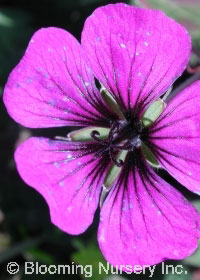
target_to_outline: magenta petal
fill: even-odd
[[[200,194],[200,117],[200,82],[196,82],[175,97],[169,104],[166,109],[157,121],[152,129],[150,138],[157,152],[157,156],[160,162],[165,169],[182,184],[192,191]]]
[[[81,43],[87,52],[89,61],[96,76],[114,95],[119,101],[122,96],[124,102],[127,106],[131,105],[133,107],[136,101],[146,100],[145,105],[162,95],[183,71],[189,59],[191,45],[189,37],[186,30],[172,19],[165,16],[163,12],[154,10],[147,10],[138,8],[124,4],[117,4],[115,5],[109,5],[99,8],[87,19],[83,30]]]
[[[94,80],[91,70],[87,64],[81,47],[79,43],[74,37],[64,30],[57,28],[48,28],[46,29],[41,29],[34,34],[30,42],[23,58],[18,65],[13,71],[9,77],[5,90],[4,99],[5,104],[10,115],[18,122],[25,126],[32,127],[45,127],[69,125],[84,125],[89,124],[99,116],[93,105],[98,93],[95,87]]]
[[[103,173],[99,169],[97,162],[92,159],[93,155],[92,154],[83,156],[83,152],[79,151],[78,146],[74,147],[69,143],[59,141],[55,141],[44,138],[31,138],[25,142],[16,150],[15,157],[18,171],[25,182],[37,190],[45,199],[49,206],[52,222],[61,229],[71,234],[79,234],[85,231],[88,226],[92,223],[94,214],[98,205],[99,195],[101,189]],[[75,149],[77,151],[69,151]]]
[[[168,259],[182,259],[194,252],[198,245],[198,237],[200,237],[200,216],[196,209],[185,200],[183,196],[171,186],[149,170],[150,180],[146,180],[145,174],[141,176],[136,168],[134,175],[130,175],[127,183],[119,188],[113,188],[105,202],[101,211],[100,223],[98,237],[100,247],[106,259],[113,265],[142,265],[152,265]]]

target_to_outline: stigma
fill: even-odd
[[[142,146],[142,126],[141,122],[137,122],[125,120],[117,120],[112,122],[110,130],[107,139],[103,140],[99,138],[99,133],[96,129],[91,132],[91,137],[96,141],[102,145],[103,147],[104,152],[108,152],[111,160],[117,167],[121,167],[123,164],[123,160],[117,158],[120,151],[125,151],[129,152],[139,148]]]

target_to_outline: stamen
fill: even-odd
[[[112,187],[108,188],[106,188],[103,184],[102,192],[101,192],[99,204],[100,208],[102,208],[103,203],[107,195],[111,188]]]
[[[110,157],[113,163],[118,167],[122,167],[124,163],[125,162],[121,159],[118,159],[118,160],[114,157],[113,152],[112,146],[111,148],[110,146],[109,153]]]
[[[113,113],[115,113],[119,118],[120,119],[125,119],[125,118],[120,107],[117,102],[113,96],[105,87],[99,80],[95,78],[95,84],[97,89],[98,89],[103,100]]]
[[[105,141],[103,140],[102,140],[99,138],[100,134],[97,130],[93,130],[90,135],[91,135],[92,138],[96,141],[100,143],[103,143]]]
[[[109,134],[109,141],[112,142],[113,141],[115,137],[119,132],[120,131],[118,122],[114,122],[111,127]]]
[[[94,76],[95,81],[95,85],[98,90],[100,91],[102,87],[100,81],[95,77]]]
[[[167,91],[162,98],[163,101],[166,101],[172,90],[172,85]]]
[[[108,137],[105,139],[101,139],[100,137],[100,133],[97,129],[96,131],[95,129],[91,131],[90,136],[92,139],[99,143],[103,146],[98,153],[95,154],[95,157],[99,157],[105,153],[109,154],[110,159],[115,166],[120,168],[122,167],[124,163],[124,159],[120,159],[118,156],[120,151],[121,152],[131,152],[141,147],[142,141],[141,139],[142,135],[142,124],[138,122],[136,123],[132,123],[131,121],[119,120],[121,121],[116,121],[112,122],[111,127],[109,131]]]

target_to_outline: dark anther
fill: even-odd
[[[91,135],[91,136],[95,141],[99,142],[103,142],[103,140],[99,139],[100,134],[97,130],[93,130],[90,135]]]
[[[113,151],[110,147],[109,154],[111,159],[114,164],[118,167],[122,167],[124,162],[122,162],[124,161],[120,159],[118,160],[116,159],[113,154]]]
[[[94,77],[95,81],[95,85],[98,90],[100,91],[102,86],[101,85],[101,84],[98,79]]]
[[[132,152],[137,149],[141,148],[142,142],[143,141],[147,138],[147,136],[143,134],[142,127],[141,123],[139,122],[128,120],[117,120],[119,121],[114,121],[111,123],[111,127],[109,133],[108,138],[104,139],[100,139],[100,132],[96,130],[91,131],[91,136],[94,140],[102,145],[102,147],[99,152],[94,156],[98,157],[102,154],[106,152],[112,162],[112,163],[118,167],[122,167],[124,163],[123,159],[116,158],[119,157],[119,152],[122,151]]]
[[[120,122],[113,122],[111,126],[111,128],[109,134],[109,141],[111,142],[117,137],[120,132],[120,125],[123,126],[123,121],[121,125]]]

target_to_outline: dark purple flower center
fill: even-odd
[[[93,130],[91,133],[92,138],[103,146],[104,146],[103,151],[103,152],[108,151],[109,151],[110,158],[115,165],[119,167],[123,166],[123,161],[119,159],[120,160],[116,160],[116,156],[119,152],[120,151],[124,150],[125,151],[131,152],[141,147],[142,143],[142,141],[145,137],[145,135],[144,130],[140,121],[139,122],[124,120],[114,120],[116,121],[112,121],[111,128],[107,139],[103,140],[99,139],[100,134],[97,130]]]

